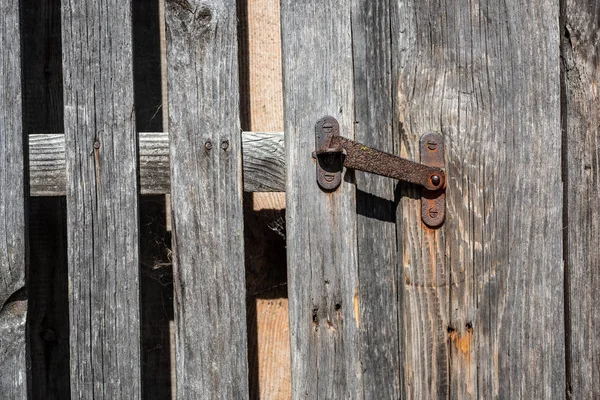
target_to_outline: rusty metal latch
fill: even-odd
[[[421,153],[421,163],[414,162],[367,146],[339,135],[339,123],[333,116],[325,116],[316,123],[315,132],[315,141],[316,149],[312,156],[316,159],[317,182],[324,191],[335,191],[341,184],[343,167],[372,173],[423,186],[421,195],[422,205],[422,221],[430,227],[439,227],[445,219],[445,197],[446,175],[444,169],[444,145],[443,138],[439,133],[431,132],[424,135],[421,139],[420,147]]]

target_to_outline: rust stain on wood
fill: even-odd
[[[463,355],[469,369],[471,363],[472,345],[473,328],[469,323],[466,332],[461,336],[457,330],[451,330],[448,335],[450,339],[454,344],[459,354]]]
[[[355,288],[354,295],[354,299],[353,304],[354,302],[354,315],[357,328],[360,327],[360,322],[359,305],[359,301],[358,288]]]

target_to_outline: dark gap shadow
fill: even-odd
[[[236,7],[237,5],[238,29],[238,65],[240,105],[240,119],[242,131],[251,131],[251,125],[250,93],[249,66],[249,48],[248,21],[247,0],[237,0]]]
[[[32,197],[30,201],[30,222],[29,227],[30,249],[30,272],[28,278],[28,292],[29,296],[28,319],[30,374],[29,399],[70,399],[69,330],[69,313],[68,290],[66,202],[64,197]]]
[[[22,69],[23,89],[23,114],[24,132],[28,134],[51,133],[64,133],[62,56],[61,37],[61,21],[60,0],[37,1],[33,0],[21,0]]]
[[[253,210],[252,193],[245,192],[244,197],[244,224],[246,280],[246,301],[250,399],[258,399],[260,394],[259,377],[259,358],[258,337],[257,300],[287,298],[287,277],[285,239],[285,212],[277,210],[265,210],[257,211]]]
[[[142,369],[142,389],[143,399],[148,400],[171,399],[173,386],[171,352],[173,345],[170,325],[174,318],[173,293],[173,273],[171,259],[171,234],[166,230],[165,195],[155,196],[140,196],[139,204],[140,220],[140,280],[141,335]],[[132,0],[134,97],[137,132],[163,132],[163,126],[159,0]]]
[[[28,199],[29,218],[28,225],[29,251],[29,265],[27,275],[28,301],[27,331],[28,399],[70,399],[68,277],[66,227],[66,203],[64,197],[38,197]],[[21,62],[23,98],[23,131],[26,144],[28,134],[51,133],[60,133],[64,132],[63,91],[60,0],[50,0],[42,2],[31,0],[20,0],[20,24],[22,57]],[[28,151],[25,147],[26,164]]]
[[[149,400],[170,399],[172,390],[171,359],[171,347],[175,344],[171,342],[170,323],[174,318],[173,293],[173,279],[171,257],[171,234],[166,230],[165,196],[140,196],[140,232],[141,280],[140,284],[141,314],[142,381],[143,398]]]
[[[132,34],[133,48],[134,98],[135,106],[136,126],[137,132],[163,132],[161,69],[160,35],[159,16],[159,0],[132,0],[132,12],[133,30]]]

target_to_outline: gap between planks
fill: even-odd
[[[285,192],[285,159],[284,136],[282,132],[263,133],[255,132],[242,132],[243,182],[244,191],[251,192]],[[29,138],[30,160],[30,186],[31,196],[64,196],[66,191],[65,141],[63,134],[31,134]],[[140,189],[142,195],[155,194],[170,194],[169,142],[168,133],[162,132],[139,132],[139,159]]]

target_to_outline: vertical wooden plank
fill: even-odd
[[[236,4],[234,0],[190,1],[170,1],[166,2],[167,48],[169,88],[169,132],[171,136],[171,196],[173,215],[174,280],[177,358],[177,399],[199,398],[248,398],[247,338],[246,331],[241,158],[241,135],[239,101]]]
[[[19,2],[15,0],[0,0],[0,47],[2,54],[0,61],[0,221],[2,225],[0,231],[0,371],[0,397],[10,399],[23,399],[27,398],[26,343],[25,327],[27,308],[27,302],[18,292],[24,288],[27,256],[26,235],[25,175],[27,147],[23,140],[22,116],[21,65]]]
[[[450,3],[413,1],[398,3],[395,48],[399,74],[398,107],[402,132],[402,153],[418,160],[418,137],[429,130],[441,131],[446,139],[446,161],[448,176],[446,224],[438,231],[429,231],[422,226],[418,199],[403,199],[403,238],[406,363],[407,390],[409,397],[498,398],[563,398],[565,394],[565,370],[562,247],[562,207],[559,60],[558,3],[554,1],[456,1]]]
[[[354,300],[359,313],[361,359],[364,381],[364,399],[397,399],[401,397],[401,369],[399,341],[402,314],[401,305],[398,301],[398,256],[396,242],[396,223],[395,182],[390,179],[376,176],[372,174],[356,171],[356,189],[358,241],[359,287]],[[390,153],[396,153],[398,149],[398,133],[394,124],[395,119],[391,35],[391,6],[390,1],[354,0],[352,4],[352,27],[355,106],[355,136],[358,141]]]
[[[596,1],[586,0],[568,0],[563,2],[562,29],[563,104],[564,160],[564,210],[566,287],[565,300],[567,304],[567,382],[568,398],[600,398],[600,370],[597,365],[600,354],[600,342],[597,337],[600,326],[600,306],[597,295],[600,284],[600,225],[599,213],[600,201],[598,173],[600,172],[599,153],[600,118],[598,84],[600,69],[598,38],[600,31],[600,9]]]
[[[139,267],[137,151],[137,136],[135,130],[132,54],[131,3],[111,0],[93,0],[81,1],[63,0],[62,5],[62,23],[67,181],[67,200],[71,366],[71,397],[89,399],[141,398],[141,380],[139,286]]]
[[[317,120],[327,113],[339,120],[341,134],[347,137],[354,138],[354,101],[351,36],[351,4],[347,2],[304,0],[284,0],[281,4],[282,47],[284,86],[284,115],[287,175],[287,214],[288,286],[291,342],[292,398],[358,398],[362,396],[362,367],[359,360],[359,317],[355,307],[355,296],[358,291],[357,231],[356,222],[355,187],[346,181],[353,179],[347,172],[342,187],[333,193],[325,193],[318,186],[315,179],[315,162],[311,157],[315,144],[314,131]]]

